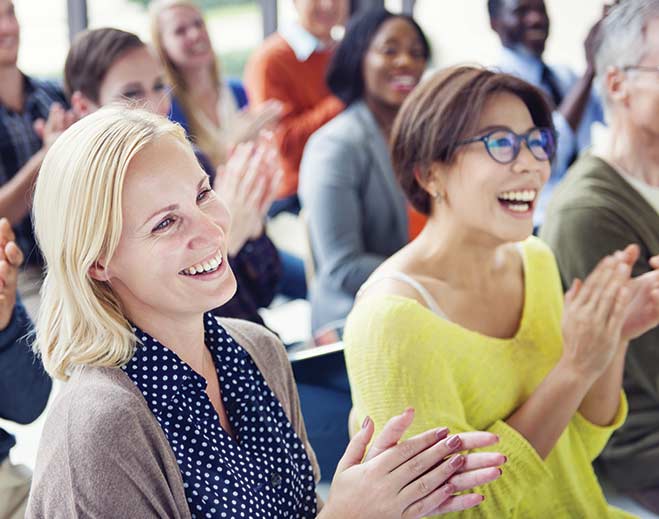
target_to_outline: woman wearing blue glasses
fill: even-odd
[[[485,502],[473,513],[481,517],[620,517],[626,514],[607,505],[591,465],[614,430],[624,422],[627,408],[621,382],[632,308],[655,305],[650,295],[634,294],[629,282],[631,266],[639,255],[636,245],[605,258],[584,281],[576,280],[564,298],[554,257],[545,245],[532,235],[533,213],[539,193],[548,178],[556,144],[550,111],[541,91],[513,77],[470,66],[444,70],[422,84],[405,100],[392,131],[392,156],[395,172],[411,203],[430,218],[421,235],[381,265],[362,288],[345,329],[346,354],[356,420],[371,416],[378,430],[397,409],[409,405],[416,409],[415,433],[442,422],[459,431],[478,429],[494,432],[501,438],[499,449],[508,456],[505,478],[484,490]]]

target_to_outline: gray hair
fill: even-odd
[[[659,0],[622,0],[619,4],[613,7],[601,24],[599,38],[599,43],[595,57],[595,69],[599,86],[604,101],[607,106],[609,102],[604,82],[606,73],[609,67],[622,68],[626,66],[639,64],[646,50],[645,31],[649,20],[659,16]]]

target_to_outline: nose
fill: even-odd
[[[166,91],[152,91],[147,97],[145,101],[145,109],[153,113],[155,113],[164,117],[168,116],[170,111],[170,103],[168,95]]]
[[[220,242],[224,237],[226,231],[222,227],[220,222],[216,221],[208,214],[200,209],[192,222],[190,237],[188,244],[188,248],[195,250],[199,250],[208,249],[209,254],[214,251],[210,249],[216,249]]]
[[[525,23],[527,26],[546,25],[548,20],[546,13],[539,9],[530,9],[526,14],[525,19]]]
[[[527,173],[538,170],[541,163],[539,160],[534,157],[525,141],[520,143],[520,147],[518,155],[514,161],[514,171],[518,173]]]

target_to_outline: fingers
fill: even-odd
[[[619,260],[611,271],[608,279],[602,281],[602,285],[597,298],[592,302],[595,304],[596,316],[600,322],[604,322],[608,321],[616,305],[616,301],[618,297],[620,290],[629,279],[631,273],[631,269],[629,265]]]
[[[478,494],[464,494],[462,495],[454,496],[450,498],[434,510],[433,509],[432,514],[442,514],[465,510],[478,506],[486,498],[482,495]]]
[[[425,517],[429,515],[440,506],[452,498],[452,495],[455,491],[454,487],[450,483],[441,486],[422,499],[419,500],[409,505],[404,511],[402,515],[403,519],[415,519]]]
[[[659,269],[659,255],[658,255],[650,258],[649,262],[651,267],[654,269]]]
[[[492,433],[480,431],[472,431],[468,432],[460,433],[459,436],[462,443],[462,448],[459,450],[469,450],[487,447],[494,445],[499,442],[499,437]]]
[[[484,468],[499,467],[507,462],[507,457],[501,453],[485,452],[479,452],[475,453],[472,453],[465,455],[465,462],[459,472],[466,472]]]
[[[0,243],[3,247],[8,241],[15,241],[15,235],[7,218],[3,217],[4,218],[0,218]]]
[[[572,283],[569,289],[565,295],[565,304],[567,305],[573,302],[576,297],[579,293],[583,284],[581,280],[577,278],[575,278]]]
[[[500,468],[494,467],[488,467],[460,473],[459,473],[450,478],[448,482],[455,488],[455,492],[460,492],[474,488],[491,482],[501,477],[503,472]]]
[[[412,502],[420,499],[443,483],[455,472],[462,468],[466,457],[458,454],[449,460],[444,461],[449,455],[465,449],[461,435],[453,435],[442,440],[420,452],[393,471],[400,488],[405,488],[402,492],[410,500],[406,502]],[[436,430],[436,435],[438,439],[445,429]]]
[[[19,267],[22,263],[24,258],[22,251],[14,241],[11,241],[4,247],[5,255],[10,264],[15,267]]]
[[[335,474],[338,475],[354,465],[360,464],[364,456],[365,452],[374,432],[374,423],[368,416],[364,421],[361,428],[350,441],[341,459],[339,460]]]
[[[414,416],[414,409],[408,408],[401,414],[393,417],[386,423],[381,433],[376,438],[370,448],[364,460],[366,462],[372,459],[388,449],[398,444],[405,432],[412,423]]]
[[[428,457],[433,458],[435,464],[454,451],[459,450],[462,443],[458,437],[454,436],[450,438],[457,438],[458,448],[454,448],[453,443],[447,447],[441,447],[424,458],[416,459],[418,455],[444,440],[446,433],[446,428],[438,428],[429,430],[400,443],[378,456],[372,463],[376,462],[382,472],[389,473],[401,467],[401,472],[397,475],[401,488],[407,483],[415,479],[414,474],[418,475],[421,466],[428,466]]]

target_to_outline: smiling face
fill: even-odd
[[[122,304],[129,318],[138,323],[154,315],[174,318],[199,314],[222,305],[232,297],[236,289],[236,281],[227,261],[227,235],[230,225],[230,216],[225,206],[210,188],[208,177],[201,169],[190,147],[170,136],[164,136],[146,146],[131,162],[127,172],[122,195],[122,212],[123,226],[118,246],[103,274]]]
[[[373,38],[363,60],[364,97],[369,101],[396,108],[400,106],[412,90],[419,82],[426,67],[427,62],[424,45],[415,27],[405,19],[400,17],[392,17],[383,23]]]
[[[516,159],[507,164],[500,164],[491,158],[482,142],[475,142],[459,147],[452,165],[437,169],[437,191],[444,193],[446,202],[439,202],[438,209],[439,218],[449,218],[463,228],[493,237],[500,242],[513,242],[522,240],[529,236],[533,229],[533,213],[539,192],[550,176],[550,162],[535,159],[524,142]],[[506,128],[522,135],[535,126],[528,109],[519,97],[507,92],[491,95],[484,107],[475,136],[485,135],[492,128]]]
[[[541,57],[544,51],[549,31],[549,21],[544,0],[502,0],[498,15],[491,21],[493,29],[498,33],[504,46],[512,48],[521,47],[533,55]]]
[[[175,67],[181,70],[211,66],[215,57],[205,23],[201,13],[192,6],[173,6],[162,11],[158,16],[158,24],[160,31],[160,39],[165,52]]]
[[[17,61],[19,45],[20,28],[15,14],[13,1],[9,0],[0,0],[0,67],[5,66],[15,66]]]

